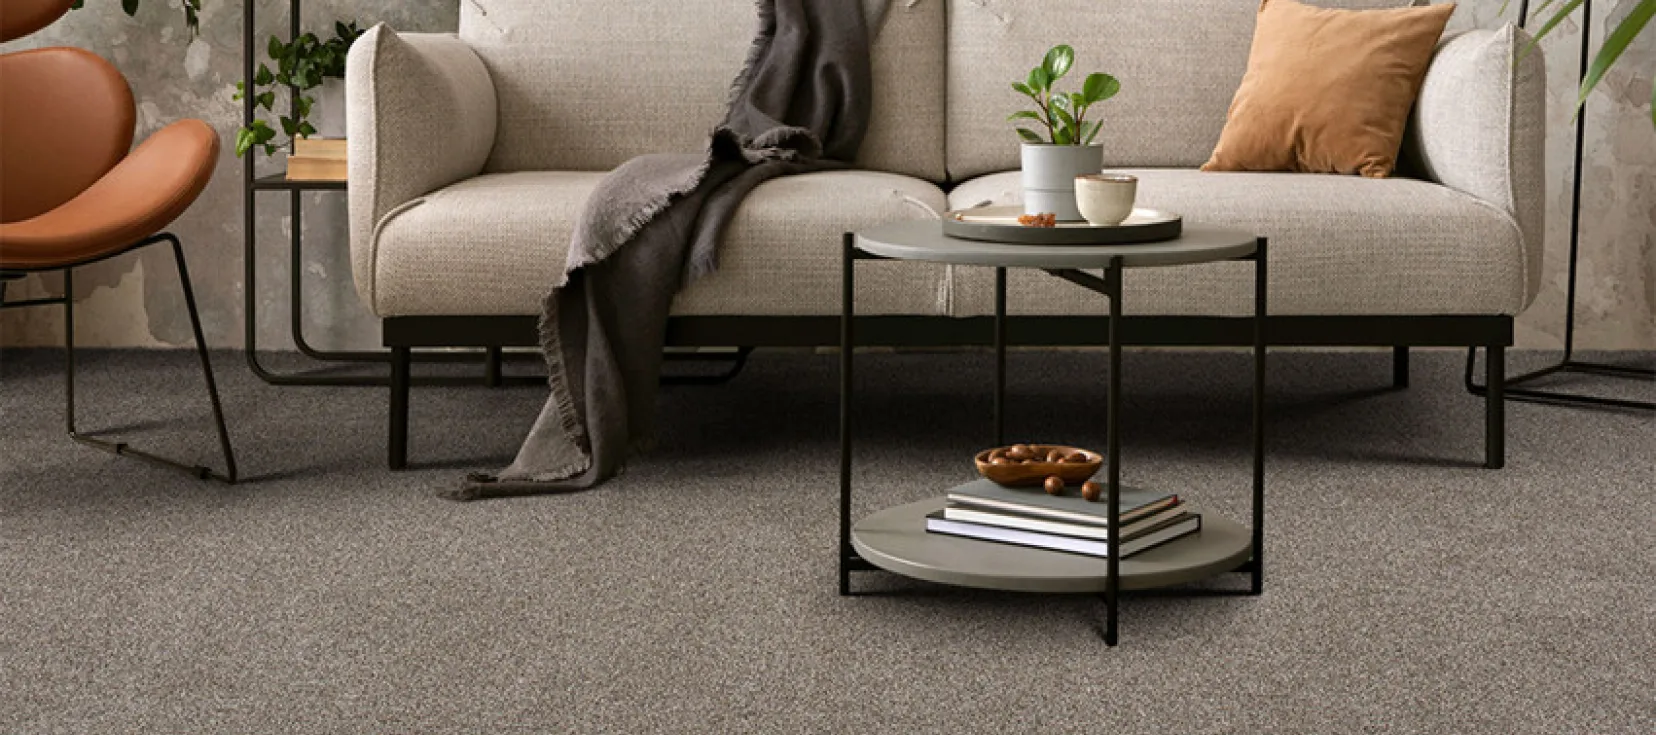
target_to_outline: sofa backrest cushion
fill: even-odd
[[[1079,89],[1080,78],[1093,71],[1109,72],[1121,81],[1122,91],[1089,116],[1104,122],[1096,141],[1103,144],[1106,167],[1196,167],[1208,159],[1225,124],[1227,110],[1245,72],[1259,3],[1249,0],[953,0],[948,21],[947,171],[953,180],[1019,168],[1019,140],[1005,117],[1030,102],[1010,89],[1011,82],[1024,79],[1050,46],[1065,42],[1075,48],[1076,58],[1071,75],[1060,82],[1060,89]],[[1412,0],[1307,0],[1311,5],[1356,9],[1407,6]]]
[[[755,0],[465,0],[461,5],[459,35],[479,53],[495,82],[500,125],[486,171],[557,170],[607,170],[640,153],[702,151],[709,132],[723,117],[731,85],[745,58],[758,22]],[[858,160],[859,166],[940,181],[944,178],[944,0],[893,0],[873,44],[874,94],[870,124]]]

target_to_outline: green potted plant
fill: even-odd
[[[1086,77],[1079,92],[1063,93],[1055,89],[1055,84],[1070,71],[1074,61],[1073,47],[1061,44],[1048,50],[1039,66],[1032,69],[1025,80],[1011,83],[1013,90],[1027,97],[1034,103],[1035,109],[1013,112],[1009,121],[1033,121],[1035,128],[1020,126],[1015,129],[1023,142],[1021,155],[1024,208],[1027,214],[1053,213],[1060,221],[1077,221],[1082,219],[1075,200],[1075,176],[1100,173],[1102,166],[1102,146],[1094,142],[1101,127],[1100,121],[1086,119],[1091,107],[1116,95],[1120,89],[1119,81],[1109,74],[1093,73]]]
[[[277,121],[286,140],[278,142],[278,132],[266,120],[257,118],[238,131],[235,150],[239,157],[256,148],[269,155],[290,144],[293,138],[304,136],[344,137],[345,103],[343,79],[347,54],[350,46],[363,32],[357,23],[335,23],[333,36],[325,40],[308,31],[287,44],[274,35],[270,37],[266,51],[276,69],[261,61],[252,81],[255,108],[274,113],[277,87],[291,87],[297,96],[296,115],[277,114]],[[234,98],[240,101],[247,92],[238,81]]]

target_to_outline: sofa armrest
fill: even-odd
[[[1533,299],[1540,283],[1545,223],[1544,159],[1546,86],[1544,63],[1539,48],[1524,52],[1530,37],[1510,23],[1500,29],[1468,31],[1441,41],[1424,79],[1411,122],[1407,151],[1427,178],[1481,200],[1511,216],[1525,248],[1526,305]]]
[[[497,108],[494,86],[482,61],[468,45],[452,34],[400,34],[380,23],[355,41],[348,54],[346,74],[349,187],[349,221],[353,275],[360,297],[376,313],[375,270],[377,232],[384,221],[431,192],[481,172],[495,140]]]

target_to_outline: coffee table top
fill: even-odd
[[[878,511],[855,524],[851,542],[860,557],[884,569],[915,578],[959,586],[1034,592],[1101,592],[1107,587],[1107,559],[931,533],[925,530],[926,515],[945,506],[945,498],[939,497]],[[1252,542],[1250,530],[1216,514],[1203,514],[1201,531],[1120,560],[1119,565],[1121,590],[1153,588],[1191,582],[1233,570],[1251,558]]]
[[[1091,246],[1085,245],[1050,246],[985,242],[948,237],[942,233],[940,221],[932,220],[913,220],[887,223],[855,233],[857,247],[867,253],[889,258],[952,264],[1053,269],[1107,268],[1117,256],[1125,267],[1155,267],[1230,260],[1252,255],[1257,247],[1257,236],[1241,230],[1185,223],[1181,237],[1172,240],[1139,244]]]

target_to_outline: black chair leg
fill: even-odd
[[[66,368],[66,431],[77,442],[119,455],[133,457],[161,467],[182,471],[202,479],[212,479],[231,484],[237,483],[238,473],[217,387],[202,329],[190,279],[180,242],[175,236],[163,232],[145,243],[168,241],[172,248],[213,413],[215,425],[226,466],[226,472],[221,474],[203,465],[191,465],[139,450],[124,442],[111,442],[82,435],[77,431],[74,389],[75,363],[73,296],[73,268],[64,269],[64,288]]]
[[[391,470],[401,470],[407,468],[407,455],[410,389],[411,351],[408,347],[392,346],[390,358],[390,382],[388,457],[388,465]]]
[[[1500,345],[1491,345],[1486,348],[1487,352],[1486,369],[1486,450],[1485,467],[1491,469],[1500,469],[1504,467],[1505,408],[1505,347]]]
[[[1393,388],[1402,389],[1409,387],[1410,373],[1410,349],[1406,344],[1393,347]]]

